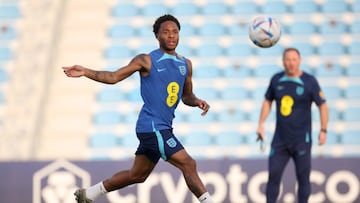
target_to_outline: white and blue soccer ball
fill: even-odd
[[[249,36],[252,42],[259,47],[266,48],[272,47],[273,46],[278,42],[281,36],[281,27],[279,22],[274,18],[270,16],[262,15],[261,16],[257,16],[250,22],[249,27]]]

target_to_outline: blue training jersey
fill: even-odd
[[[188,74],[188,66],[184,57],[177,55],[170,55],[161,51],[160,49],[150,52],[151,64],[150,74],[145,77],[141,76],[141,95],[144,103],[140,112],[136,125],[136,132],[153,132],[158,130],[171,129],[174,117],[174,112],[182,96],[184,84]]]
[[[272,141],[272,145],[290,144],[299,143],[312,143],[311,134],[312,129],[311,124],[312,123],[311,116],[311,106],[313,101],[318,106],[326,101],[325,99],[318,82],[315,77],[305,72],[300,77],[292,78],[286,76],[284,71],[276,74],[272,77],[264,98],[271,101],[276,100],[276,127],[273,140]]]

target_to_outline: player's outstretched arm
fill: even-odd
[[[90,79],[103,83],[110,84],[114,84],[128,77],[138,70],[141,74],[145,74],[149,72],[150,68],[151,60],[149,55],[144,54],[140,54],[133,58],[129,64],[123,67],[122,67],[115,71],[103,71],[93,70],[80,65],[75,65],[71,66],[63,67],[64,73],[69,77],[80,77],[84,76]]]
[[[205,101],[201,99],[197,98],[193,92],[192,77],[192,65],[190,60],[187,60],[188,68],[188,75],[185,82],[184,87],[182,98],[183,103],[189,106],[196,106],[203,110],[204,111],[200,114],[203,116],[207,113],[210,107],[210,105]]]

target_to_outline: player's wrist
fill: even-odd
[[[327,133],[327,129],[325,128],[321,128],[320,131],[326,133]]]

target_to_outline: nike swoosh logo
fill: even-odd
[[[161,68],[163,69],[157,69],[157,72],[161,72],[166,70],[166,68]]]

